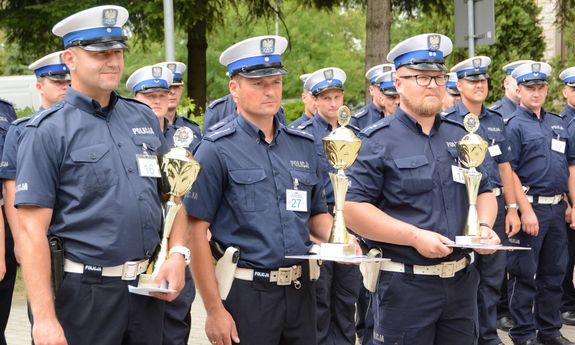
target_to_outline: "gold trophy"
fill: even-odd
[[[351,118],[351,112],[348,107],[343,106],[338,109],[338,122],[340,127],[336,128],[327,136],[322,139],[325,153],[328,162],[337,170],[337,174],[329,173],[330,178],[333,188],[335,202],[334,211],[334,219],[329,240],[329,243],[322,243],[320,253],[323,256],[351,256],[355,255],[355,246],[352,244],[348,244],[349,235],[345,223],[343,213],[345,198],[349,185],[349,180],[345,175],[344,170],[350,167],[354,162],[358,156],[361,145],[361,141],[350,129],[345,127],[349,122]]]
[[[476,205],[482,173],[478,172],[476,168],[481,165],[485,158],[488,147],[488,143],[483,140],[479,135],[475,134],[480,124],[478,116],[469,112],[464,119],[464,127],[468,132],[457,144],[458,155],[460,163],[468,169],[463,171],[469,202],[469,209],[463,236],[456,236],[456,244],[462,245],[469,244],[480,244],[482,239],[480,229],[478,215]]]
[[[181,198],[190,190],[199,173],[201,168],[199,163],[194,159],[192,153],[185,148],[190,145],[193,140],[193,133],[191,129],[187,127],[179,127],[174,134],[174,147],[166,154],[163,157],[161,169],[168,182],[170,188],[168,201],[164,205],[164,221],[163,234],[159,248],[150,263],[145,273],[140,275],[138,287],[154,287],[154,281],[161,267],[168,257],[168,241],[175,218],[182,205],[181,202],[176,204],[176,198]],[[167,286],[159,286],[162,288],[167,288]]]

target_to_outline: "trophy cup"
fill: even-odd
[[[469,202],[469,209],[463,236],[456,236],[456,244],[461,245],[480,244],[482,239],[480,229],[478,215],[476,205],[482,174],[475,169],[484,161],[488,147],[488,143],[483,140],[479,135],[475,134],[480,125],[478,116],[469,112],[464,118],[464,127],[468,132],[457,144],[458,155],[460,163],[468,169],[463,171]]]
[[[343,106],[338,109],[338,122],[340,126],[332,131],[330,134],[322,139],[326,157],[331,166],[337,169],[337,174],[330,172],[329,174],[333,189],[335,202],[334,211],[334,219],[329,240],[329,243],[321,243],[320,255],[325,256],[355,256],[355,246],[352,244],[348,244],[349,235],[345,223],[343,213],[345,198],[349,185],[349,179],[344,175],[344,170],[350,167],[354,162],[358,156],[361,145],[361,140],[349,129],[345,127],[349,122],[351,118],[351,112],[348,107]]]
[[[161,169],[168,182],[170,188],[168,201],[164,205],[164,220],[163,235],[159,247],[149,265],[145,273],[140,275],[138,288],[153,288],[155,279],[162,265],[166,260],[168,256],[168,241],[175,218],[182,205],[181,202],[176,204],[176,198],[181,198],[190,190],[199,173],[201,168],[199,163],[193,159],[192,153],[185,148],[190,145],[193,140],[193,133],[191,129],[186,127],[179,127],[174,134],[174,147],[166,154],[163,157]],[[167,289],[166,282],[163,282],[160,288]]]

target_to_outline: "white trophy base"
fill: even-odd
[[[482,244],[484,239],[485,238],[483,238],[479,236],[456,236],[455,244],[460,245],[475,245]]]
[[[320,248],[320,255],[330,257],[338,257],[355,256],[355,246],[352,244],[328,243],[321,243]]]
[[[147,296],[151,296],[151,292],[171,293],[176,291],[168,288],[168,282],[165,280],[161,283],[159,287],[155,286],[154,279],[153,275],[147,274],[143,274],[139,276],[138,287],[128,285],[129,292],[135,294]]]

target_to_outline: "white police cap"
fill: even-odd
[[[327,68],[323,68],[314,72],[309,76],[304,85],[304,88],[309,91],[312,95],[316,96],[320,94],[325,91],[332,89],[336,89],[343,90],[343,86],[346,80],[346,73],[342,69],[335,67],[329,67]]]
[[[560,73],[559,77],[565,85],[573,87],[575,87],[575,67],[571,67],[564,70]]]
[[[412,69],[421,70],[446,71],[445,62],[445,57],[451,53],[453,48],[452,41],[446,36],[435,33],[429,33],[427,34],[421,34],[407,39],[399,43],[391,50],[387,56],[388,61],[394,63],[396,70],[404,66]]]
[[[286,50],[288,42],[284,37],[271,35],[259,36],[250,38],[237,43],[226,49],[220,56],[219,63],[227,67],[227,74],[230,78],[238,74],[247,78],[255,78],[274,75],[282,75],[288,73],[283,67],[281,58],[281,54]]]
[[[162,66],[168,69],[172,72],[173,76],[173,80],[171,84],[172,85],[182,85],[184,84],[183,79],[183,72],[185,72],[187,68],[187,67],[184,63],[180,62],[174,62],[176,61],[172,62],[164,62],[156,64],[157,65]]]
[[[373,67],[368,70],[365,75],[366,79],[368,80],[370,84],[377,84],[375,81],[379,76],[385,72],[395,70],[395,68],[393,64],[381,64]]]
[[[503,66],[502,69],[507,75],[511,75],[514,69],[523,64],[527,63],[536,62],[532,60],[517,60]]]
[[[544,62],[529,62],[521,65],[515,68],[511,75],[517,82],[517,84],[526,85],[530,85],[546,83],[549,76],[553,68],[548,64]]]
[[[394,82],[395,74],[395,69],[388,71],[381,74],[377,77],[374,83],[377,84],[380,89],[384,95],[393,96],[398,95]]]
[[[59,51],[47,55],[37,60],[27,67],[34,72],[37,78],[45,77],[52,80],[70,80],[69,70],[67,66],[63,63],[61,59],[61,55],[64,51]]]
[[[311,73],[305,73],[307,74],[303,74],[299,76],[299,79],[304,83],[303,88],[304,86],[304,90],[309,92],[309,90],[305,88],[305,83],[307,79],[311,76]]]
[[[465,60],[459,63],[452,67],[450,71],[456,73],[459,79],[474,80],[485,80],[489,78],[489,74],[487,73],[488,67],[491,63],[491,59],[486,56],[477,56]]]
[[[63,38],[65,48],[76,46],[89,51],[103,51],[113,49],[123,49],[128,47],[124,43],[127,39],[123,32],[123,26],[128,19],[129,15],[128,11],[124,8],[120,6],[110,5],[105,5],[87,9],[72,15],[62,20],[53,27],[52,32],[56,35]]]
[[[159,65],[151,65],[149,66],[145,66],[135,71],[128,79],[126,83],[127,88],[134,93],[144,93],[162,91],[169,91],[169,88],[173,80],[173,73],[166,67]]]
[[[453,72],[447,74],[448,76],[448,80],[446,84],[446,89],[449,94],[458,96],[460,93],[457,87],[458,78],[457,73]]]

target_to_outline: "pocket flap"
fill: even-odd
[[[252,184],[263,180],[267,177],[263,168],[255,168],[253,169],[242,169],[230,170],[229,174],[234,182],[240,184]]]
[[[293,180],[298,179],[298,182],[303,183],[303,184],[312,186],[317,184],[319,180],[317,176],[314,174],[310,172],[301,171],[297,170],[291,170],[290,173],[292,177]]]
[[[108,146],[104,144],[97,144],[92,146],[86,147],[70,152],[70,156],[73,161],[81,163],[90,162],[96,162],[100,160],[109,150]]]
[[[427,157],[423,155],[418,155],[416,156],[394,159],[394,161],[396,165],[399,169],[412,169],[420,167],[428,164],[429,163]]]
[[[160,139],[158,137],[150,135],[139,135],[137,136],[133,136],[132,139],[137,146],[143,146],[143,144],[145,144],[148,150],[156,152],[155,151],[160,147],[161,143]]]

